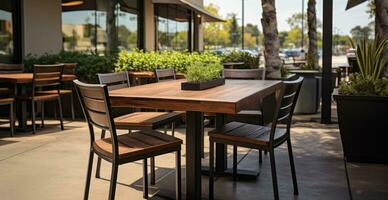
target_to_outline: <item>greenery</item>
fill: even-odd
[[[98,83],[97,77],[97,73],[106,73],[114,71],[114,62],[115,58],[108,56],[100,56],[96,54],[88,52],[67,52],[63,51],[58,54],[52,54],[54,55],[46,54],[41,56],[31,55],[26,56],[24,61],[26,70],[31,72],[34,64],[44,64],[67,63],[77,63],[78,65],[75,71],[78,79],[85,82],[92,83]]]
[[[242,51],[232,51],[232,52],[226,55],[222,55],[221,57],[222,59],[222,63],[235,62],[242,62],[245,63],[241,66],[237,66],[243,69],[250,69],[259,68],[259,57],[252,56],[250,53]]]
[[[196,83],[204,82],[221,78],[223,67],[221,64],[217,63],[213,63],[195,62],[188,66],[187,69],[186,78],[189,82]]]
[[[139,50],[135,50],[130,52],[124,51],[119,52],[115,65],[115,71],[152,71],[156,69],[165,69],[172,68],[176,70],[177,72],[186,73],[186,68],[194,63],[200,62],[207,64],[221,64],[221,58],[209,53],[200,53],[194,52],[194,53],[174,51],[161,51],[157,52],[153,51],[146,52]]]
[[[343,82],[340,86],[339,90],[340,94],[349,95],[369,95],[388,96],[388,80],[382,76],[385,68],[388,63],[388,57],[384,56],[384,52],[388,47],[388,37],[380,42],[379,43],[377,39],[375,40],[362,39],[354,48],[356,48],[356,54],[358,66],[360,70],[360,73],[351,76],[349,82]]]

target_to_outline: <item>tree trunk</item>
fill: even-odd
[[[376,26],[376,34],[380,39],[387,38],[388,38],[388,1],[386,0],[375,0],[376,8],[376,22],[375,20]]]
[[[277,18],[276,13],[275,0],[262,0],[262,17],[261,21],[263,29],[264,39],[264,48],[265,48],[264,52],[266,67],[266,71],[267,77],[272,78],[281,78],[281,70],[282,62],[279,56],[279,46],[280,46],[279,42],[277,24]]]
[[[117,52],[117,37],[116,18],[116,6],[118,2],[118,0],[111,0],[107,1],[108,6],[107,15],[107,20],[106,24],[107,32],[107,41],[106,52],[107,54],[111,54],[115,52]]]
[[[307,64],[310,69],[318,69],[318,64],[317,39],[317,27],[316,6],[316,0],[308,0],[307,16],[308,20],[308,31],[309,43],[307,58]]]

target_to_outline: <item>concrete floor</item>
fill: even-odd
[[[14,138],[7,137],[5,132],[0,133],[0,200],[47,199],[65,200],[82,199],[84,187],[89,144],[89,137],[85,122],[69,122],[65,124],[66,131],[60,131],[55,121],[48,121],[45,129],[39,130],[36,135],[18,133]],[[299,187],[299,196],[294,196],[286,145],[280,147],[276,152],[276,160],[280,195],[281,199],[336,200],[349,199],[338,129],[337,125],[324,125],[306,121],[304,116],[297,116],[292,131],[293,146]],[[245,179],[234,183],[230,177],[221,177],[216,179],[215,188],[215,199],[239,199],[243,200],[256,199],[273,199],[271,176],[268,156],[264,156],[260,176],[253,180]],[[388,165],[369,165],[349,164],[349,171],[354,199],[388,199]],[[116,199],[142,199],[142,168],[141,161],[121,166],[119,170]],[[174,154],[168,154],[156,158],[157,170],[157,186],[151,188],[151,199],[169,199],[164,196],[174,197]],[[107,199],[109,187],[110,165],[103,161],[102,170],[102,179],[92,178],[90,194],[90,200]],[[258,169],[258,152],[240,148],[239,153],[240,162],[238,168],[243,169]],[[203,198],[207,199],[207,177],[203,175]],[[183,178],[184,180],[185,158],[185,146],[183,146],[182,156]],[[179,128],[177,136],[184,139],[184,129]],[[202,163],[207,164],[206,158]],[[206,144],[206,153],[209,146]]]

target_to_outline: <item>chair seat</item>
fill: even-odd
[[[138,129],[147,128],[152,129],[169,124],[178,119],[182,117],[183,112],[136,112],[118,117],[115,118],[114,121],[117,129],[135,129],[140,128]]]
[[[257,125],[243,123],[237,122],[232,122],[225,125],[222,129],[218,130],[213,130],[209,132],[209,137],[215,140],[215,141],[220,140],[227,143],[235,145],[247,147],[252,148],[256,146],[264,146],[269,145],[271,128],[269,127]],[[274,145],[280,144],[285,141],[289,137],[285,128],[276,128],[274,140]]]
[[[16,99],[24,101],[34,100],[35,101],[44,101],[55,100],[60,97],[59,96],[58,94],[46,94],[36,93],[38,94],[34,94],[36,95],[32,97],[31,95],[21,96],[17,96]]]
[[[14,103],[15,99],[13,98],[0,98],[0,105],[10,104]]]
[[[51,90],[47,91],[39,91],[36,93],[41,94],[57,94],[57,90]],[[70,94],[74,91],[70,90],[62,89],[64,90],[60,90],[60,93],[61,95],[66,94]]]
[[[14,91],[12,89],[8,88],[0,88],[0,95],[4,95],[13,94]]]
[[[119,159],[135,159],[138,157],[149,157],[159,155],[158,151],[166,153],[166,152],[179,150],[182,144],[182,140],[176,138],[156,131],[150,130],[141,130],[143,131],[134,132],[130,134],[125,134],[117,136],[118,143]],[[105,138],[93,142],[93,148],[97,154],[104,156],[105,158],[112,159],[112,143],[111,138]]]

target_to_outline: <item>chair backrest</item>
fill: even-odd
[[[290,132],[291,124],[295,106],[299,95],[300,89],[304,79],[303,77],[299,77],[299,78],[293,81],[284,81],[284,88],[277,98],[276,108],[277,112],[274,115],[274,116],[271,129],[271,136],[270,140],[273,141],[275,134],[277,124],[286,124],[287,126],[288,133]]]
[[[118,157],[118,147],[116,130],[111,113],[111,107],[110,100],[108,94],[108,90],[106,85],[92,84],[86,84],[81,82],[75,79],[73,82],[86,120],[88,124],[91,141],[91,146],[95,140],[94,127],[108,131],[111,133],[112,145],[112,152],[115,154],[113,155]]]
[[[78,64],[76,63],[62,63],[64,67],[63,72],[63,74],[70,75],[75,75],[75,70]]]
[[[223,72],[224,77],[227,79],[257,79],[261,78],[262,72],[260,69],[224,69]]]
[[[0,63],[0,73],[22,73],[24,69],[24,65],[22,64],[4,64]]]
[[[99,83],[102,84],[107,85],[107,87],[109,91],[112,90],[130,87],[130,83],[128,73],[126,70],[125,72],[109,73],[102,74],[98,74]]]
[[[33,94],[35,93],[35,89],[37,88],[48,87],[46,86],[56,87],[59,95],[59,87],[61,84],[62,77],[63,73],[63,64],[54,64],[52,65],[34,65],[33,68],[33,82],[32,80],[33,88]]]
[[[157,82],[169,80],[176,80],[176,74],[174,69],[155,69],[154,74],[155,72],[155,77]]]

